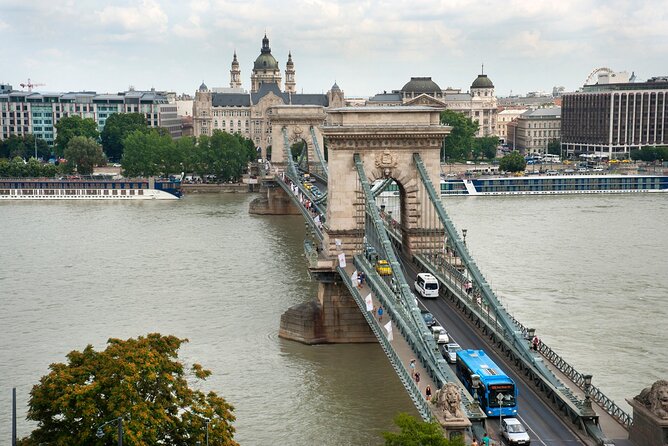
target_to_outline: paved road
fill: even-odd
[[[584,444],[572,430],[524,383],[511,367],[499,356],[486,339],[479,336],[477,331],[472,328],[467,321],[461,318],[458,311],[450,307],[448,301],[441,299],[428,299],[420,298],[421,305],[428,309],[461,347],[465,349],[471,348],[482,349],[514,380],[518,388],[518,398],[519,418],[525,425],[532,439],[532,445],[555,446],[571,446]],[[492,438],[499,440],[499,419],[488,419],[488,427],[491,431]],[[408,279],[411,284],[415,277],[416,271],[408,271]]]

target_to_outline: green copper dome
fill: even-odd
[[[424,93],[428,94],[441,93],[441,88],[429,77],[411,77],[410,81],[404,85],[401,91],[405,93],[415,93],[420,94]]]
[[[494,88],[493,82],[484,74],[480,74],[474,81],[471,86],[471,88]]]
[[[269,46],[269,40],[265,34],[262,43],[261,53],[255,61],[254,64],[254,70],[275,70],[279,69],[277,60],[271,55],[271,50]]]

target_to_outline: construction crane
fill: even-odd
[[[30,78],[29,77],[26,83],[20,83],[19,85],[23,88],[28,88],[28,91],[31,92],[33,88],[34,87],[43,86],[47,85],[43,83],[32,83]]]

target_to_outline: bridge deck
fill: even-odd
[[[395,351],[399,357],[404,368],[412,376],[410,367],[409,366],[411,359],[415,359],[415,355],[408,343],[394,323],[393,324],[393,339],[389,341]],[[424,399],[425,397],[425,390],[428,385],[432,391],[432,396],[436,394],[437,387],[424,366],[416,360],[415,363],[415,371],[420,374],[420,381],[418,385]],[[380,322],[377,311],[381,304],[369,287],[365,284],[357,288],[363,297],[371,294],[374,306],[374,317],[382,327],[392,319],[385,309]],[[345,270],[349,278],[356,271],[355,267],[348,263]],[[383,328],[382,332],[387,338],[388,332]]]

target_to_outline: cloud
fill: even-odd
[[[158,2],[154,0],[142,0],[141,4],[134,6],[121,7],[117,6],[107,6],[103,9],[96,12],[98,18],[101,25],[105,26],[110,30],[109,40],[116,41],[120,41],[129,40],[138,37],[142,37],[154,40],[165,34],[167,30],[168,21],[168,17]]]
[[[2,31],[10,28],[10,25],[5,22],[1,20],[0,21],[0,31]]]

